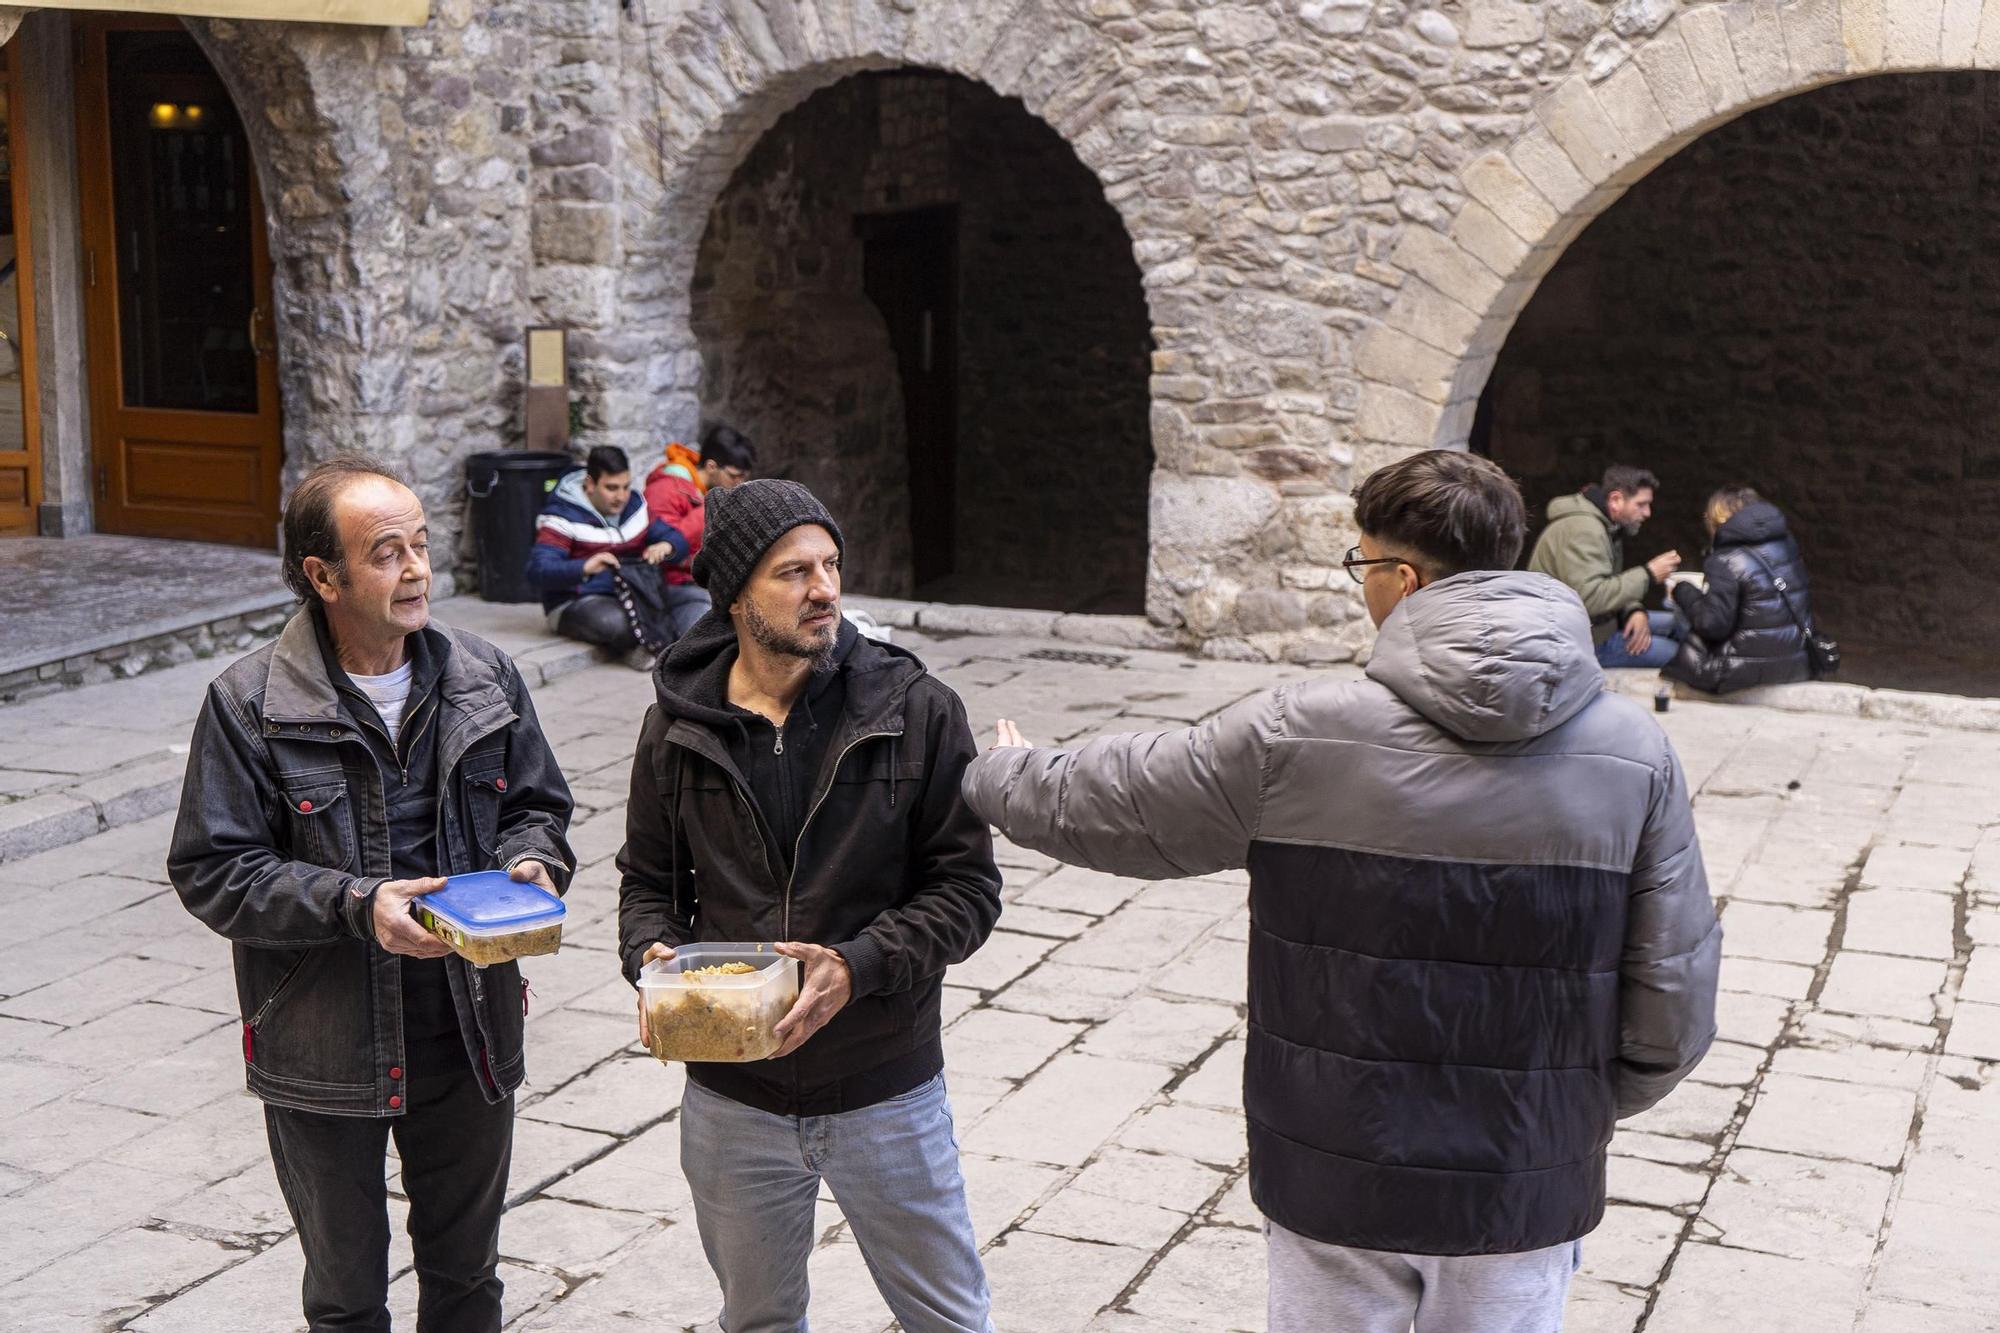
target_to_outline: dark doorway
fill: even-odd
[[[1076,612],[1142,613],[1149,556],[1152,324],[1131,238],[1100,182],[1065,139],[1017,100],[954,74],[905,69],[847,77],[808,98],[774,124],[742,161],[710,211],[690,289],[690,318],[702,352],[701,420],[740,429],[757,444],[762,470],[808,484],[829,506],[847,536],[846,584],[854,593]]]
[[[895,356],[902,397],[909,481],[913,576],[920,599],[926,587],[957,573],[957,367],[958,209],[947,206],[856,219],[864,245],[864,290],[883,316]]]

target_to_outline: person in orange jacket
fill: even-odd
[[[691,570],[693,558],[701,549],[705,523],[705,497],[712,488],[730,489],[753,477],[757,451],[751,441],[728,425],[715,425],[706,432],[699,454],[685,443],[669,443],[664,460],[647,475],[642,489],[650,514],[667,522],[686,538],[689,548],[685,558],[663,569],[670,621],[677,639],[708,612],[711,603],[707,591],[694,582]]]

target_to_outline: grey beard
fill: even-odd
[[[771,653],[805,659],[816,674],[831,669],[837,639],[838,622],[834,627],[835,633],[828,635],[824,640],[795,631],[789,633],[780,629],[765,618],[754,603],[746,599],[742,604],[745,622],[752,638],[759,646]]]

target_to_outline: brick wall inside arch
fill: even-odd
[[[1664,481],[1655,520],[1636,542],[1635,559],[1672,545],[1696,562],[1705,543],[1699,508],[1714,486],[1741,480],[1757,486],[1793,516],[1828,629],[1852,647],[1859,677],[1874,683],[1949,683],[2000,647],[2000,620],[1983,609],[2000,571],[1994,507],[2000,503],[2000,383],[1990,360],[2000,341],[2000,257],[1986,241],[2000,224],[2000,74],[1882,75],[1807,93],[1745,116],[1707,135],[1641,182],[1575,240],[1517,321],[1491,376],[1474,441],[1521,477],[1536,511],[1616,458],[1650,466]]]

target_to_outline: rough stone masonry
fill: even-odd
[[[190,24],[232,87],[252,133],[272,219],[290,475],[334,448],[367,447],[407,467],[439,523],[439,566],[464,574],[462,456],[515,442],[523,325],[568,325],[587,442],[618,442],[644,455],[699,428],[707,348],[692,317],[691,285],[716,200],[768,128],[812,94],[859,72],[915,68],[953,73],[1018,102],[1067,142],[1124,225],[1150,321],[1147,615],[1212,656],[1322,661],[1353,657],[1368,635],[1337,561],[1351,540],[1351,486],[1370,469],[1413,448],[1464,443],[1487,372],[1537,283],[1581,228],[1666,156],[1744,110],[1856,75],[2000,65],[2000,0],[1545,0],[633,0],[437,0],[423,29],[378,30],[200,19]]]

